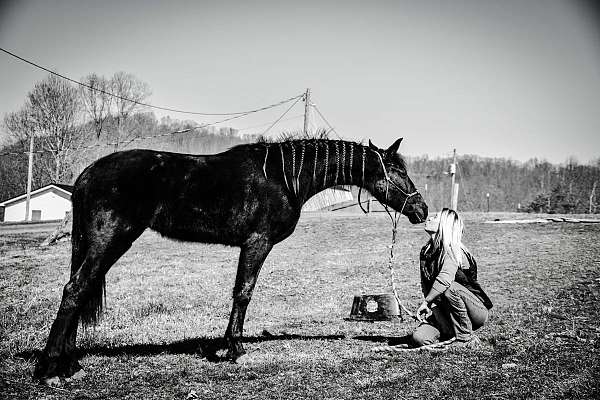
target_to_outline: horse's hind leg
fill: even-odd
[[[96,321],[101,310],[104,280],[105,275],[113,264],[129,249],[132,243],[141,233],[143,229],[132,230],[130,226],[113,220],[112,226],[99,228],[93,224],[98,230],[91,233],[85,256],[81,265],[72,275],[69,281],[64,287],[62,299],[56,318],[52,325],[46,346],[38,362],[35,373],[36,377],[50,383],[58,383],[56,377],[69,377],[81,369],[75,354],[75,343],[78,324],[80,317],[84,323],[92,323]]]
[[[255,234],[242,246],[233,294],[233,305],[228,326],[225,334],[225,338],[228,348],[227,357],[234,361],[245,353],[241,340],[242,340],[243,326],[247,307],[251,299],[254,288],[261,268],[267,256],[272,248],[272,245],[266,237],[262,235]]]

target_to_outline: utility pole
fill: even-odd
[[[597,181],[594,181],[590,195],[589,200],[589,213],[591,214],[594,208],[594,198],[596,186]]]
[[[309,130],[309,126],[310,108],[310,88],[307,88],[306,91],[304,98],[305,103],[304,124],[304,135],[307,135]]]
[[[113,152],[117,152],[119,148],[119,142],[121,135],[121,118],[119,115],[117,118],[117,134],[116,139],[114,144],[114,148]]]
[[[450,166],[451,184],[451,207],[453,210],[457,210],[458,190],[457,184],[455,184],[456,164],[456,149],[454,149],[453,152],[453,162]]]
[[[27,189],[26,204],[25,217],[24,221],[30,221],[30,200],[31,196],[32,178],[33,158],[34,138],[34,134],[32,133],[30,138],[29,155],[28,168]]]

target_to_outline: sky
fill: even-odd
[[[572,158],[583,164],[600,158],[600,11],[593,1],[569,0],[339,1],[96,1],[80,0],[0,1],[0,47],[76,80],[92,72],[109,77],[119,70],[132,73],[151,87],[152,95],[148,100],[152,105],[199,112],[219,113],[244,111],[272,104],[300,94],[310,87],[312,101],[341,138],[352,140],[372,140],[375,145],[386,147],[399,137],[404,137],[400,152],[410,156],[444,157],[453,153],[506,158],[521,161],[537,158],[560,164]],[[19,109],[34,84],[48,74],[0,52],[0,116]],[[223,124],[248,133],[263,133],[291,104]],[[285,130],[302,130],[304,106],[300,101],[267,135],[275,137]],[[157,116],[196,120],[199,124],[215,122],[219,117],[201,117],[158,111]],[[309,119],[311,129],[328,126],[313,109]]]

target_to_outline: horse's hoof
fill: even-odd
[[[43,379],[42,383],[47,386],[52,387],[59,388],[63,386],[63,382],[61,381],[60,377],[56,376],[48,378],[44,379]]]

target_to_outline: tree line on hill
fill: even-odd
[[[145,103],[151,93],[149,86],[131,74],[118,72],[108,79],[91,73],[80,81],[88,87],[74,85],[51,74],[44,80],[36,83],[19,110],[5,114],[2,121],[2,128],[7,137],[0,147],[0,201],[25,193],[26,188],[30,139],[34,136],[34,154],[32,186],[33,190],[51,183],[71,184],[82,170],[93,161],[111,152],[136,148],[150,148],[160,150],[196,153],[215,153],[252,139],[252,137],[241,139],[234,129],[209,126],[198,129],[195,121],[185,121],[164,117],[158,120],[154,113],[139,103]],[[193,127],[192,131],[176,133]],[[118,97],[111,96],[106,93],[112,93]]]
[[[77,175],[91,162],[114,151],[136,148],[141,148],[192,153],[216,153],[238,144],[255,141],[256,137],[241,138],[232,129],[208,127],[187,132],[175,133],[198,125],[193,121],[182,121],[166,117],[159,119],[143,105],[151,94],[149,86],[129,73],[118,72],[108,79],[92,73],[81,80],[88,87],[77,87],[53,75],[35,84],[21,109],[4,115],[2,126],[9,138],[0,149],[0,201],[25,193],[26,187],[30,137],[34,135],[33,190],[51,183],[72,184]],[[501,158],[486,158],[473,155],[459,157],[456,180],[459,184],[459,210],[469,211],[519,211],[553,213],[595,213],[600,211],[597,192],[600,179],[600,159],[587,165],[580,165],[573,159],[559,165],[536,159],[522,162]],[[447,172],[450,158],[407,157],[409,174],[433,210],[450,205],[451,181]],[[118,97],[106,95],[110,92]]]
[[[487,158],[474,155],[459,156],[456,181],[459,185],[458,209],[466,211],[485,211],[489,210],[498,211],[515,211],[543,213],[596,213],[600,211],[600,201],[597,193],[600,182],[600,159],[587,165],[580,165],[572,158],[564,164],[555,164],[533,158],[525,163],[503,158]],[[410,176],[425,196],[428,203],[435,209],[449,206],[451,197],[451,180],[447,172],[452,159],[448,158],[440,158],[432,159],[424,157],[409,157],[407,161]]]

